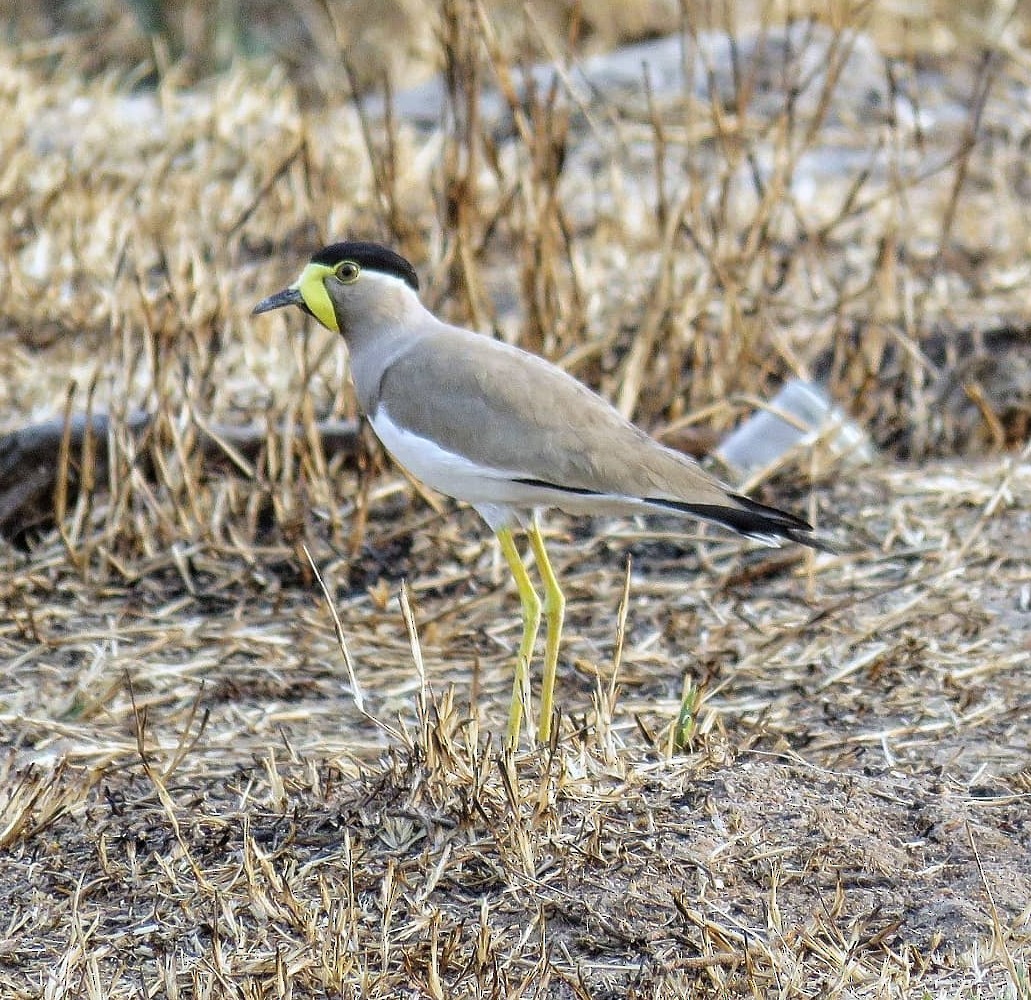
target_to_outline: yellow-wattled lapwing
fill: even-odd
[[[358,402],[386,450],[416,478],[439,492],[471,504],[495,532],[522,601],[523,625],[507,731],[508,745],[517,744],[530,661],[543,609],[547,625],[538,735],[548,741],[565,601],[547,555],[537,519],[537,511],[553,507],[574,514],[632,515],[646,513],[677,514],[716,523],[774,545],[785,539],[822,548],[805,520],[735,493],[682,454],[663,446],[622,417],[611,405],[553,364],[524,350],[439,320],[419,301],[417,272],[405,258],[373,242],[340,242],[318,251],[293,285],[257,304],[255,314],[294,304],[345,339]],[[524,527],[544,585],[543,608],[516,547],[512,527]]]

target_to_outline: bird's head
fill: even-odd
[[[331,244],[315,254],[294,283],[284,290],[261,301],[253,310],[254,315],[295,304],[333,332],[360,334],[362,328],[384,322],[398,322],[417,301],[418,278],[412,265],[405,258],[389,249],[373,242],[351,241]]]

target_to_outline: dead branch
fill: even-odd
[[[67,427],[64,419],[55,419],[22,428],[0,437],[0,537],[12,537],[32,525],[50,523],[53,519],[53,496],[60,467],[59,454],[67,430],[69,454],[81,455],[88,440],[106,441],[119,425],[108,413],[90,415],[78,414],[72,416]],[[198,442],[205,462],[238,465],[236,455],[250,462],[258,456],[267,443],[269,430],[266,424],[251,423],[244,425],[216,425],[199,429]],[[326,454],[350,458],[356,453],[359,427],[357,421],[325,420],[315,424]],[[124,429],[140,444],[152,425],[152,415],[134,410],[124,419]],[[94,478],[98,484],[106,483],[111,448],[99,446],[96,450]],[[79,484],[77,463],[73,460],[69,473],[69,487],[76,491]],[[280,427],[280,433],[287,437],[288,429]]]

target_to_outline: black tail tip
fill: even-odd
[[[743,495],[732,494],[730,498],[741,505],[742,510],[738,512],[734,522],[724,521],[745,535],[772,536],[781,538],[804,545],[819,551],[835,554],[837,550],[832,546],[825,536],[817,532],[809,522],[795,515],[767,505],[759,503]]]
[[[839,554],[839,549],[830,542],[826,536],[809,527],[805,529],[796,530],[790,529],[784,533],[783,537],[789,540],[806,546],[818,551],[834,555]]]
[[[725,526],[743,535],[774,545],[786,540],[799,543],[820,551],[835,553],[835,548],[805,520],[793,514],[757,502],[743,495],[728,494],[726,504],[699,504],[649,498],[646,502],[657,507],[675,511]]]

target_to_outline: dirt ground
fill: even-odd
[[[8,582],[38,592],[49,574],[52,596],[35,607],[30,642],[24,609],[5,630],[5,800],[0,883],[6,920],[0,972],[6,995],[195,996],[401,995],[566,996],[1006,996],[1028,955],[1031,848],[1027,594],[1031,508],[1028,470],[1006,461],[875,473],[817,496],[836,516],[887,537],[885,494],[903,491],[937,533],[843,556],[802,556],[788,564],[735,543],[705,543],[709,571],[700,570],[694,545],[628,526],[556,524],[555,556],[572,600],[559,696],[565,719],[554,751],[497,754],[518,622],[514,595],[496,584],[497,556],[469,512],[426,525],[382,580],[384,603],[365,590],[338,591],[338,608],[367,714],[358,713],[327,608],[287,561],[264,560],[260,585],[246,572],[198,595],[147,576],[137,587],[78,588],[61,600],[61,570],[15,569]],[[697,732],[671,757],[660,735],[676,715],[683,675],[703,678]],[[612,663],[623,551],[635,552],[625,642],[613,689]],[[424,669],[417,671],[397,596],[401,577],[410,581]]]
[[[683,34],[706,71],[667,90],[657,62],[649,86],[602,90],[642,54],[593,66],[592,86],[513,91],[522,50],[471,2],[432,4],[434,30],[417,41],[436,54],[404,80],[446,67],[442,122],[416,121],[428,90],[397,95],[412,120],[355,111],[349,89],[377,76],[375,59],[348,74],[329,57],[353,50],[324,32],[296,80],[290,50],[221,66],[122,45],[135,29],[117,4],[88,7],[100,20],[0,46],[0,812],[0,994],[5,998],[453,998],[1031,998],[1031,389],[1026,145],[1031,126],[1026,30],[942,16],[933,45],[852,11],[844,24],[742,22],[740,50],[719,41],[730,23]],[[520,627],[518,602],[496,545],[476,515],[409,482],[359,429],[343,348],[297,316],[250,318],[252,304],[285,284],[325,239],[346,234],[389,241],[414,259],[434,311],[552,357],[665,441],[704,454],[791,378],[818,379],[870,448],[865,463],[820,439],[735,482],[760,499],[804,514],[836,541],[836,554],[769,548],[681,521],[545,520],[548,546],[569,600],[557,695],[561,718],[552,745],[500,752]],[[9,475],[16,431],[67,414],[105,413],[104,427]],[[529,19],[534,57],[554,61],[577,28],[556,5],[565,36]],[[618,44],[595,34],[569,60]],[[296,2],[311,33],[323,8]]]

